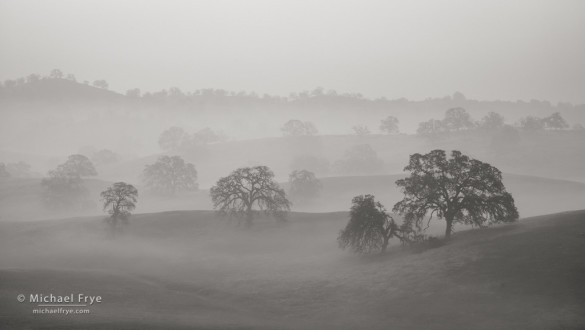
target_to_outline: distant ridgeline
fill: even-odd
[[[385,98],[369,99],[358,93],[339,93],[335,91],[316,88],[311,91],[292,93],[288,96],[278,96],[242,91],[238,92],[219,89],[201,89],[186,93],[175,87],[155,92],[142,93],[140,89],[132,89],[123,94],[108,90],[108,83],[104,80],[78,82],[73,74],[64,75],[60,70],[53,70],[47,77],[35,74],[13,80],[7,80],[0,83],[0,102],[57,102],[61,103],[82,102],[133,104],[148,106],[196,109],[213,107],[230,108],[296,108],[309,108],[333,110],[377,110],[399,112],[415,110],[444,110],[460,106],[471,112],[480,112],[497,111],[501,112],[516,111],[533,115],[546,115],[559,111],[570,116],[574,113],[585,110],[585,105],[576,105],[561,102],[555,105],[547,101],[532,100],[528,102],[520,100],[515,102],[507,101],[480,101],[468,99],[461,93],[457,92],[452,95],[439,98],[430,98],[420,101],[413,101],[402,98],[390,100]]]

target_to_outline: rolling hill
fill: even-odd
[[[185,211],[137,215],[124,235],[116,240],[104,239],[99,218],[83,218],[21,223],[0,223],[0,324],[4,328],[72,329],[77,328],[146,329],[163,327],[169,329],[389,329],[582,329],[585,325],[585,285],[581,279],[585,269],[585,211],[568,212],[524,219],[517,223],[485,229],[460,232],[446,245],[421,252],[394,247],[386,255],[361,258],[336,248],[336,233],[345,223],[347,215],[343,213],[316,214],[294,213],[286,225],[261,220],[250,230],[240,230],[214,218],[211,213],[202,211]],[[56,316],[31,314],[34,304],[16,302],[16,294],[33,292],[61,294],[79,292],[103,296],[103,303],[90,307],[91,315]]]

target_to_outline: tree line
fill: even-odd
[[[385,252],[391,239],[396,238],[405,243],[417,243],[429,238],[424,233],[433,218],[442,219],[446,224],[444,237],[449,240],[456,224],[464,224],[476,227],[483,227],[498,223],[515,221],[519,216],[512,195],[506,191],[500,170],[489,164],[472,158],[456,150],[448,154],[443,150],[434,150],[426,154],[412,154],[404,171],[408,173],[408,177],[395,181],[405,197],[393,205],[392,214],[372,195],[360,195],[352,198],[348,224],[340,232],[337,240],[340,247],[362,254]],[[238,224],[250,227],[260,213],[284,222],[291,208],[293,199],[300,203],[315,198],[321,191],[322,185],[313,172],[305,170],[295,170],[289,176],[288,194],[275,180],[273,171],[267,166],[240,167],[221,179],[208,191],[215,210],[222,216],[238,220]],[[49,176],[41,183],[48,188],[49,203],[54,206],[79,202],[87,192],[82,183],[82,177],[96,176],[97,172],[88,158],[82,155],[70,155],[66,162],[49,172]],[[173,195],[179,190],[197,190],[197,173],[193,164],[188,163],[178,156],[161,156],[154,164],[146,165],[144,172],[145,186],[164,194]],[[127,223],[138,200],[138,190],[133,185],[117,181],[100,194],[104,209],[109,215],[106,219],[113,235]],[[395,216],[401,217],[400,221],[395,220]]]

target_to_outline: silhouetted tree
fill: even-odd
[[[446,111],[444,120],[443,121],[443,125],[447,131],[457,131],[474,128],[474,124],[469,113],[465,109],[461,108],[453,108]]]
[[[352,206],[350,210],[350,219],[344,230],[341,230],[337,240],[341,249],[350,248],[354,253],[367,254],[378,252],[382,253],[386,251],[389,241],[393,237],[401,238],[399,228],[392,217],[388,213],[382,204],[375,201],[374,195],[360,195],[352,199]]]
[[[551,115],[543,119],[544,127],[546,128],[553,129],[557,130],[566,129],[570,126],[568,124],[558,111],[556,112]]]
[[[316,177],[314,173],[307,170],[295,170],[289,174],[289,193],[293,200],[298,201],[305,202],[313,199],[318,196],[322,188],[322,184]]]
[[[187,133],[183,129],[179,127],[171,127],[163,132],[160,136],[158,142],[161,149],[167,151],[174,151],[178,150],[189,137]]]
[[[115,235],[119,224],[128,224],[128,220],[131,215],[131,211],[135,209],[138,195],[137,189],[132,185],[122,182],[116,182],[100,194],[103,205],[103,209],[111,216],[105,219],[110,226],[112,235]]]
[[[381,120],[380,130],[385,133],[388,134],[395,134],[399,132],[399,126],[398,128],[399,121],[396,117],[392,116],[389,116],[385,119]]]
[[[494,130],[501,129],[504,125],[504,117],[501,115],[495,112],[490,112],[485,116],[484,116],[478,125],[480,128],[488,130]]]
[[[274,216],[279,219],[285,219],[286,214],[290,209],[291,204],[287,198],[285,192],[274,179],[274,174],[267,166],[256,166],[236,169],[229,176],[221,178],[210,190],[210,195],[213,201],[214,209],[218,210],[221,214],[236,216],[241,219],[243,218],[248,226],[252,224],[254,216],[254,209],[255,207],[267,214]]]
[[[303,122],[295,119],[291,119],[285,123],[281,129],[284,136],[310,136],[314,135],[318,133],[318,131],[312,123],[307,121]]]
[[[190,163],[186,163],[180,156],[160,156],[155,164],[147,165],[146,166],[143,173],[144,182],[146,186],[156,192],[173,196],[177,191],[186,190],[195,190],[199,187],[196,182],[197,178],[197,172],[194,165]]]
[[[424,155],[418,154],[410,155],[410,164],[403,169],[411,173],[407,178],[395,181],[404,194],[404,199],[394,205],[393,211],[403,215],[406,223],[414,225],[421,229],[421,222],[428,216],[428,222],[435,216],[446,221],[447,225],[445,233],[446,238],[450,237],[455,223],[461,223],[477,226],[501,222],[510,222],[518,219],[518,213],[511,195],[506,190],[502,181],[501,172],[496,168],[488,164],[468,157],[457,151],[451,151],[451,157],[448,159],[444,150],[434,150]]]

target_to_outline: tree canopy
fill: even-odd
[[[295,170],[289,174],[289,189],[290,195],[296,203],[298,201],[306,202],[317,197],[320,192],[322,188],[321,182],[316,178],[315,173],[304,169],[302,170]]]
[[[274,179],[274,173],[266,166],[250,167],[238,168],[229,175],[218,180],[215,186],[210,189],[210,193],[214,207],[218,211],[223,214],[236,216],[245,219],[247,225],[251,225],[254,217],[254,208],[283,220],[285,216],[290,209],[291,204],[287,197],[285,192]]]
[[[54,209],[65,208],[70,208],[88,205],[87,201],[88,190],[84,185],[82,177],[98,175],[91,161],[85,155],[76,154],[69,156],[66,162],[57,166],[57,168],[48,172],[48,177],[42,180],[41,185],[47,188],[44,195],[44,199],[47,206]]]
[[[434,216],[446,221],[447,225],[445,233],[446,238],[450,237],[455,223],[461,223],[477,226],[501,222],[510,222],[518,219],[518,213],[512,195],[507,192],[502,181],[501,171],[489,164],[471,158],[458,151],[452,151],[449,159],[444,150],[434,150],[425,155],[417,154],[411,155],[409,165],[403,169],[411,174],[407,178],[395,181],[404,194],[404,198],[393,206],[393,211],[403,215],[406,223],[421,229],[423,220],[428,216],[429,223]]]
[[[114,232],[119,223],[126,224],[131,214],[130,212],[135,209],[138,195],[138,191],[133,185],[122,182],[116,182],[100,194],[103,205],[103,210],[107,212],[110,216],[107,220]]]
[[[354,253],[367,254],[385,251],[391,238],[396,237],[401,238],[399,232],[399,228],[392,217],[388,213],[381,203],[376,201],[373,195],[362,195],[352,198],[352,206],[350,210],[350,219],[347,225],[340,233],[337,240],[341,249],[350,248]]]
[[[314,125],[310,122],[306,121],[305,122],[295,119],[291,119],[285,123],[281,129],[284,136],[310,136],[314,135],[318,133],[318,131]]]
[[[146,165],[143,174],[144,183],[148,188],[160,193],[168,195],[175,195],[176,191],[187,190],[195,190],[198,188],[197,179],[197,172],[194,165],[190,163],[186,163],[180,156],[161,156],[154,164]]]
[[[383,132],[387,134],[397,134],[399,131],[399,121],[396,117],[392,116],[388,116],[388,117],[382,120],[381,119],[380,130]]]

